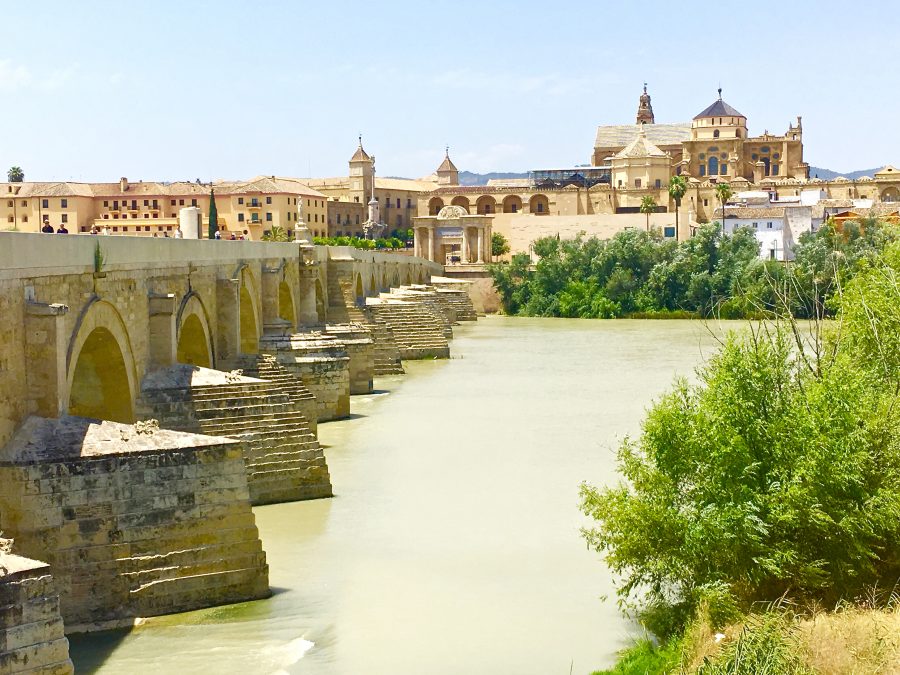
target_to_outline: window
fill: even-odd
[[[543,213],[544,211],[544,203],[540,200],[537,204],[537,212],[539,213]],[[638,183],[638,187],[639,187],[640,179],[636,179],[636,183]]]
[[[65,209],[66,208],[68,207],[67,199],[61,199],[61,208]]]
[[[410,200],[408,197],[406,208],[412,208],[411,198]]]
[[[10,223],[14,222],[13,216],[11,215],[9,215],[8,218],[8,222]]]
[[[715,131],[714,129],[713,136],[715,138],[719,138],[720,133],[718,129],[716,129]]]
[[[752,226],[754,229],[758,229],[758,222],[754,222],[753,221]]]
[[[158,202],[155,198],[152,202],[152,207],[154,210],[158,209]]]
[[[636,178],[635,180],[634,178],[634,187],[636,188],[640,188],[641,186],[641,180],[640,178]],[[539,201],[538,206],[538,210],[541,210],[542,205]]]
[[[664,227],[664,237],[669,238],[674,238],[675,236],[675,227],[673,226],[668,226]]]
[[[127,219],[128,217],[127,213],[123,213],[122,215],[122,219]]]
[[[23,208],[24,207],[27,207],[27,200],[23,200],[21,204]]]
[[[266,216],[265,220],[268,222],[272,222],[272,213],[270,212],[266,212]]]
[[[182,206],[184,206],[184,199],[180,199],[179,201],[179,205]]]
[[[153,213],[153,218],[158,218],[159,216],[159,214],[157,213]]]
[[[148,232],[150,231],[150,227],[149,225],[144,227],[144,231]],[[137,230],[135,231],[139,231],[139,227],[135,229]]]
[[[243,213],[239,213],[238,216],[238,222],[244,222],[244,215]]]
[[[46,209],[49,208],[49,200],[47,199],[42,199],[42,208]]]
[[[779,175],[779,165],[777,164],[773,164],[772,167],[772,175],[776,175],[775,176]]]
[[[259,221],[259,217],[258,213],[254,212],[251,216],[251,222],[256,223],[260,222]]]
[[[700,176],[703,177],[706,175],[706,171],[705,167],[706,166],[701,164],[699,167]]]
[[[704,199],[703,202],[705,207],[708,206],[708,199]]]
[[[396,207],[399,208],[401,207],[401,200],[402,199],[398,198],[396,200]]]
[[[308,199],[306,200],[307,204],[306,204],[309,209],[310,205],[310,200]],[[357,200],[358,202],[358,199]]]
[[[660,189],[661,187],[661,179],[656,179],[655,182],[655,187],[656,189]]]
[[[28,217],[27,215],[23,215],[22,220],[23,224],[25,222],[28,222]]]
[[[238,203],[239,205],[243,205],[244,203],[244,198],[242,197],[238,197]]]
[[[137,202],[136,200],[132,200],[131,203],[131,209],[133,210],[137,210]]]
[[[126,226],[122,228],[123,233],[124,232],[128,232],[129,228]]]
[[[194,199],[191,199],[191,205],[192,207],[196,207],[197,206],[197,202],[196,198],[192,198]]]
[[[170,203],[171,206],[175,206],[176,204],[176,200],[172,199]]]
[[[266,204],[270,204],[272,203],[272,199],[271,196],[267,196],[266,199]]]
[[[714,156],[710,156],[708,160],[708,172],[710,176],[718,175],[719,171],[719,162],[718,158]]]
[[[15,205],[14,204],[13,200],[8,200],[7,205],[10,209],[11,208]]]
[[[357,215],[356,218],[356,225],[359,225],[359,215]]]
[[[770,220],[768,223],[767,221],[767,229],[771,229],[773,228],[773,224]]]
[[[143,216],[146,219],[150,218],[149,217],[149,213],[144,213]]]
[[[145,200],[147,199],[143,200],[143,206],[147,207],[148,205],[149,207],[149,200]]]

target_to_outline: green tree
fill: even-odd
[[[716,195],[721,204],[722,210],[722,231],[725,232],[725,206],[727,202],[733,195],[733,191],[729,183],[725,182],[718,182],[715,188]]]
[[[12,166],[8,171],[8,182],[12,183],[15,182],[24,182],[24,173],[22,169],[17,166]]]
[[[215,199],[214,191],[211,186],[210,193],[210,197],[208,221],[208,239],[215,239],[215,234],[218,230],[218,220],[217,209]]]
[[[646,218],[646,231],[650,232],[650,225],[649,223],[650,215],[656,211],[657,207],[657,203],[653,196],[649,195],[645,195],[642,199],[639,209],[641,213],[645,214]]]
[[[682,175],[673,175],[670,179],[668,186],[668,192],[675,205],[675,219],[676,241],[679,239],[679,210],[681,202],[687,191],[687,181]]]
[[[626,483],[611,488],[582,487],[582,510],[596,521],[583,533],[590,546],[604,554],[611,570],[622,580],[617,591],[625,604],[638,608],[653,631],[675,629],[704,601],[713,612],[729,612],[783,597],[833,604],[843,598],[851,599],[875,585],[894,583],[900,574],[900,407],[900,321],[895,310],[900,302],[900,244],[894,243],[849,283],[841,301],[842,329],[819,339],[811,348],[798,346],[806,341],[796,324],[765,323],[741,337],[729,336],[720,352],[698,371],[698,385],[682,380],[650,409],[639,438],[621,444],[618,465]]]
[[[491,238],[491,249],[492,257],[495,258],[510,252],[510,246],[506,237],[502,234],[498,232],[493,232]]]

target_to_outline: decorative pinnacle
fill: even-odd
[[[449,145],[446,145],[445,148],[445,155],[448,159],[449,157]]]
[[[643,90],[646,95],[647,92],[647,82],[644,82],[643,85]]]
[[[718,89],[718,97],[720,101],[722,98],[722,89],[721,84]]]

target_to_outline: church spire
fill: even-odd
[[[636,124],[654,124],[654,115],[651,103],[651,98],[647,91],[647,83],[644,82],[643,92],[639,99],[639,105],[636,120]]]

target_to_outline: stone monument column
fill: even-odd
[[[433,262],[434,260],[434,228],[431,224],[428,229],[428,251],[426,259]]]
[[[462,230],[461,262],[463,264],[469,263],[469,254],[468,229],[464,224]]]
[[[484,226],[478,227],[478,250],[477,263],[484,263]]]

